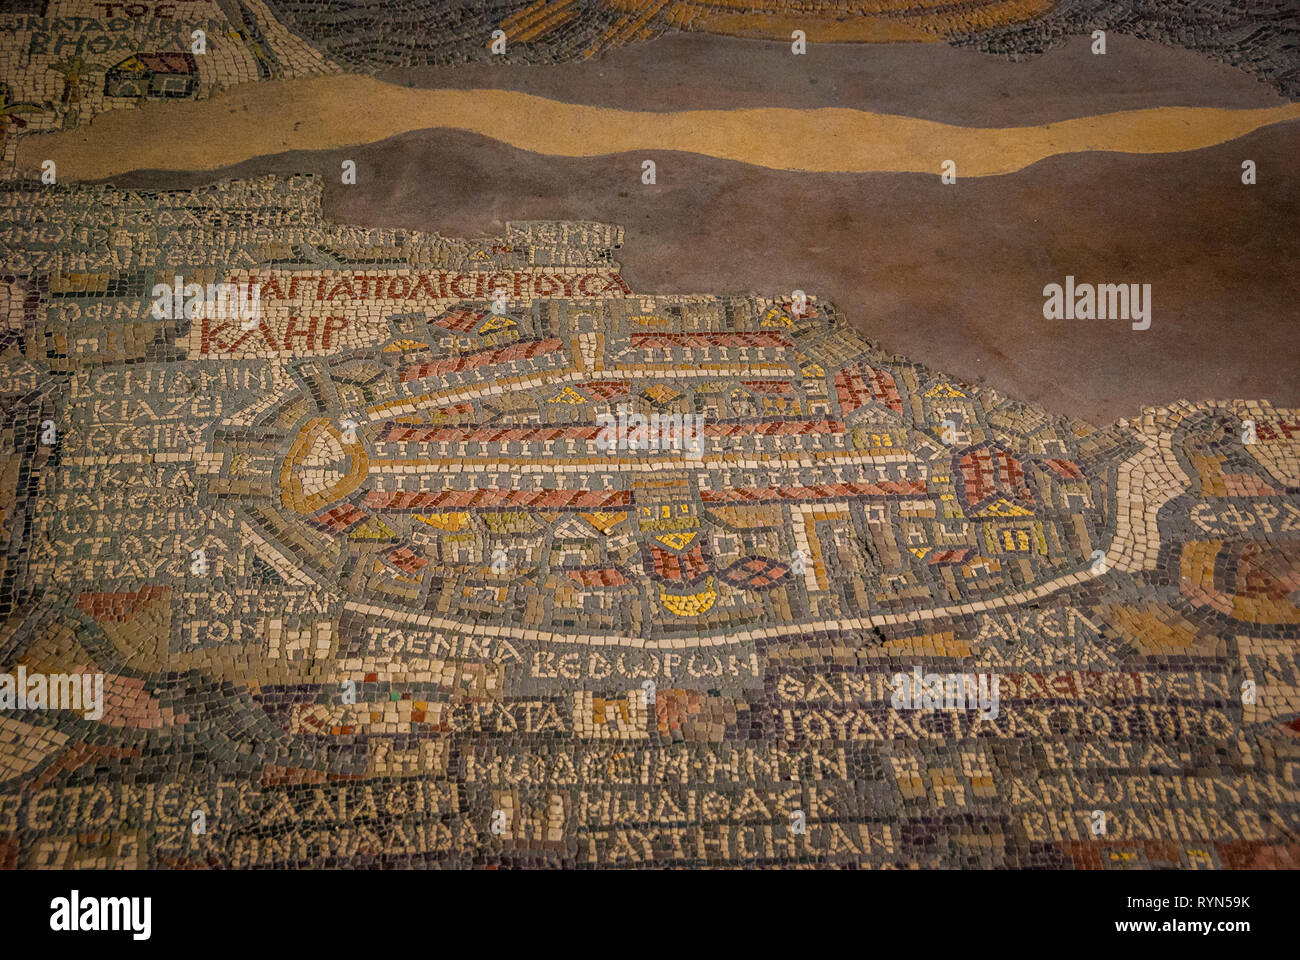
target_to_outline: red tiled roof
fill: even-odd
[[[159,73],[187,75],[197,73],[197,65],[192,55],[184,53],[142,53],[135,56],[150,72]]]

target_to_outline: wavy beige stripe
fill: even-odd
[[[943,161],[954,160],[959,178],[1007,174],[1054,155],[1084,151],[1111,151],[1142,154],[1190,151],[1236,139],[1259,128],[1300,117],[1300,102],[1262,109],[1163,107],[1097,115],[1032,126],[1001,128],[964,127],[921,119],[840,108],[798,109],[779,108],[638,112],[567,103],[506,90],[422,90],[395,86],[361,76],[335,76],[239,85],[205,101],[150,102],[138,108],[101,114],[90,127],[24,137],[18,150],[19,171],[35,171],[45,159],[55,159],[61,179],[98,179],[140,169],[208,170],[290,150],[323,150],[371,143],[416,129],[447,128],[470,132],[534,153],[574,158],[653,151],[681,151],[782,170],[820,172],[938,172]],[[659,182],[668,182],[672,171],[664,169]]]

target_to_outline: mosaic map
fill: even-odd
[[[767,867],[1295,869],[1300,863],[1300,403],[1295,387],[1296,191],[1266,156],[1296,156],[1297,12],[1289,3],[753,3],[572,0],[366,4],[335,0],[100,3],[53,0],[4,5],[0,40],[0,867],[39,868]],[[798,241],[806,287],[785,283],[781,233],[804,229],[782,213],[699,226],[690,218],[608,220],[599,156],[623,155],[620,191],[650,195],[677,176],[676,150],[715,188],[752,167],[798,196],[818,177],[918,183],[914,212],[937,209],[932,193],[977,189],[1012,210],[1046,168],[1101,179],[1089,162],[1125,163],[1119,202],[1173,208],[1145,164],[1181,164],[1193,193],[1204,170],[1274,211],[1209,283],[1246,343],[1240,353],[1173,319],[1177,270],[1130,254],[1107,274],[1048,250],[1029,273],[1024,326],[1105,328],[1116,351],[1158,335],[1169,363],[1142,353],[1113,363],[1164,369],[1090,407],[1082,347],[1059,346],[1029,375],[1002,354],[959,296],[942,308],[948,347],[888,292],[905,283],[920,303],[958,276],[1009,289],[998,249],[950,269],[898,222],[891,244],[923,266],[866,290],[813,262],[868,259],[860,249]],[[928,117],[900,105],[862,119],[813,116],[848,101],[779,102],[771,115],[700,99],[710,118],[676,124],[684,107],[578,97],[527,83],[691,44],[754,44],[796,61],[822,42],[851,58],[921,49],[1006,76],[1147,48],[1239,85],[1091,105],[1064,84],[1040,144],[1011,120]],[[486,151],[527,164],[555,156],[564,204],[541,210],[535,171],[497,180]],[[472,166],[484,219],[419,206],[420,189],[461,193]],[[384,87],[364,117],[335,98]],[[1017,341],[1011,309],[1000,299],[985,313]],[[814,205],[809,230],[847,230]],[[1199,237],[1170,230],[1171,262]],[[1233,239],[1237,215],[1202,207]],[[860,121],[881,143],[850,151]],[[1139,225],[1106,234],[1125,251]]]

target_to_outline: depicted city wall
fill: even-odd
[[[624,279],[621,227],[591,222],[514,222],[498,237],[460,239],[323,220],[318,180],[267,177],[170,192],[10,183],[0,193],[4,323],[0,346],[0,670],[9,676],[103,675],[101,709],[51,709],[52,699],[0,710],[0,864],[8,867],[531,866],[801,865],[873,867],[1296,867],[1300,714],[1300,413],[1252,401],[1183,402],[1105,427],[1055,416],[877,349],[817,297],[654,296]],[[255,311],[224,317],[203,296],[219,283],[255,291]]]

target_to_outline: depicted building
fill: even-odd
[[[105,96],[141,98],[183,98],[193,96],[198,90],[199,76],[196,60],[191,53],[140,53],[132,56],[107,69],[105,81]]]

